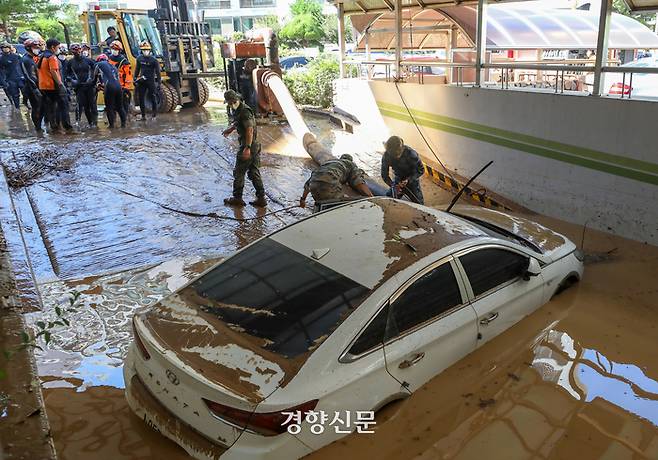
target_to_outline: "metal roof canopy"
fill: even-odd
[[[376,13],[380,13],[394,10],[395,0],[327,0],[331,3],[337,6],[341,4],[345,14]],[[402,0],[402,4],[403,8],[414,6],[418,6],[422,8],[438,6],[473,5],[477,5],[477,0],[466,0],[462,1],[456,0]],[[632,11],[658,11],[658,0],[624,0]],[[525,0],[490,0],[489,4],[492,5],[499,3],[523,2]]]
[[[488,10],[487,21],[487,49],[596,49],[599,23],[599,13],[591,11],[564,9],[531,8],[519,3],[515,5],[491,5]],[[417,6],[403,10],[402,20],[403,24],[402,44],[404,49],[428,49],[445,48],[449,39],[448,32],[453,25],[459,30],[456,47],[471,47],[475,42],[477,23],[477,7],[471,6],[428,7],[424,10]],[[351,16],[354,27],[362,35],[356,47],[363,50],[367,39],[370,50],[386,50],[395,46],[395,12],[364,14]],[[636,20],[613,12],[611,19],[608,41],[608,49],[658,49],[658,36]],[[363,33],[368,29],[368,37]]]

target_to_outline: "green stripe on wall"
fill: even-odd
[[[497,145],[572,164],[647,183],[658,186],[658,176],[632,169],[628,169],[572,155],[535,145],[528,144],[505,138],[477,131],[470,130],[455,126],[414,116],[415,121],[420,125],[450,133]],[[406,113],[402,113],[380,109],[383,116],[413,123],[412,118]]]
[[[658,164],[603,152],[549,140],[501,129],[435,114],[419,110],[411,109],[411,113],[418,124],[422,124],[421,120],[433,122],[488,134],[499,137],[552,150],[593,160],[618,165],[626,169],[631,168],[643,173],[658,174]],[[377,104],[382,111],[395,112],[406,117],[413,123],[405,107],[377,101]]]
[[[413,119],[404,108],[384,103],[378,103],[382,115],[388,117],[411,123],[415,120],[417,124],[450,133],[528,153],[624,177],[658,186],[658,176],[650,173],[654,170],[658,173],[658,165],[586,149],[586,156],[575,153],[582,149],[575,146],[569,146],[569,153],[551,148],[555,145],[567,145],[555,142],[511,132],[428,113],[412,110]],[[622,165],[620,160],[630,160],[634,167],[641,165],[651,172],[639,171],[635,168],[631,169],[628,164]],[[614,158],[619,166],[610,163],[609,158]],[[477,130],[473,127],[484,127],[484,130]],[[386,107],[395,107],[397,110],[391,110]],[[451,123],[446,123],[445,119],[451,120]]]

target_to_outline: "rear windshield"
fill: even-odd
[[[304,353],[318,345],[361,303],[368,293],[369,289],[267,237],[228,259],[190,285],[184,290],[193,290],[203,301],[201,309],[216,316],[233,328],[266,341],[266,349],[291,358]]]

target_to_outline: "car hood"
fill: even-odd
[[[187,366],[211,382],[220,386],[237,398],[257,404],[279,387],[288,383],[300,369],[307,356],[302,356],[290,359],[264,349],[264,341],[248,335],[200,309],[196,304],[191,287],[186,287],[169,296],[144,313],[140,319],[152,335],[166,351],[165,355],[171,352]]]
[[[457,215],[485,222],[499,228],[518,236],[536,246],[541,250],[543,255],[554,261],[576,250],[576,245],[564,236],[536,222],[520,216],[506,212],[505,213],[487,208],[476,206],[459,205],[454,207],[452,212]]]

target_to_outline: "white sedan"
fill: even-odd
[[[658,74],[644,73],[639,73],[633,74],[631,80],[631,74],[625,74],[616,73],[606,73],[604,77],[604,84],[603,89],[608,91],[608,94],[612,96],[639,98],[658,98]],[[620,66],[619,69],[654,69],[658,68],[658,57],[645,57]]]
[[[582,256],[567,238],[531,221],[484,208],[457,206],[452,214],[403,201],[381,197],[356,201],[312,216],[254,242],[212,268],[147,311],[134,317],[135,339],[124,364],[127,399],[132,410],[148,424],[200,459],[296,459],[354,431],[371,431],[372,414],[391,401],[407,397],[433,377],[547,302],[556,292],[583,276]]]

